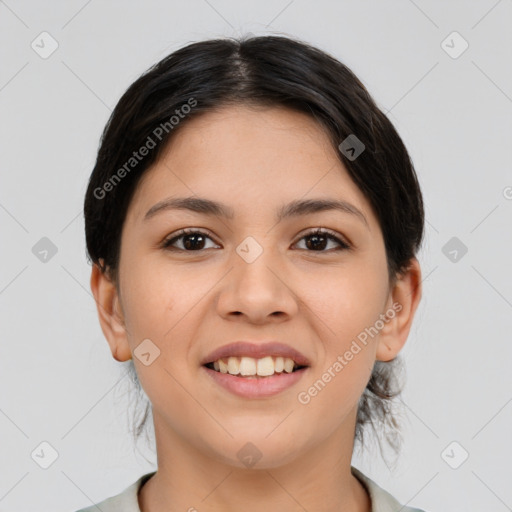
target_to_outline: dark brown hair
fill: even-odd
[[[302,41],[282,36],[215,39],[190,44],[172,53],[143,73],[124,93],[112,113],[103,132],[95,166],[90,177],[84,205],[86,243],[89,260],[96,264],[118,284],[118,268],[121,232],[128,207],[138,182],[146,170],[150,168],[174,133],[195,116],[233,104],[286,107],[311,115],[326,132],[351,178],[370,202],[380,225],[385,243],[390,282],[406,269],[419,249],[424,232],[424,216],[422,196],[413,164],[401,139],[391,122],[377,106],[362,83],[347,66],[328,54]],[[398,355],[392,362],[376,361],[371,377],[359,403],[355,439],[363,442],[363,427],[369,423],[378,434],[387,430],[386,439],[398,452],[398,424],[391,410],[391,400],[401,392],[397,371],[401,361]],[[365,147],[355,159],[340,146],[349,136],[355,136]],[[152,404],[147,403],[142,419],[135,429],[135,436],[139,436],[147,420]],[[134,159],[134,152],[144,146],[151,147],[143,158]],[[140,389],[132,360],[128,369]]]

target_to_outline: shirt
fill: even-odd
[[[119,494],[108,498],[95,505],[76,511],[77,512],[98,512],[98,508],[103,512],[141,512],[138,502],[138,491],[147,480],[157,472],[151,472],[142,476]],[[402,505],[390,494],[356,468],[351,465],[351,472],[364,486],[367,490],[371,500],[371,512],[426,512],[420,509],[408,507]]]

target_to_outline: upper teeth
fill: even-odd
[[[248,376],[252,375],[265,376],[270,376],[276,373],[285,372],[290,373],[293,371],[295,364],[292,358],[288,358],[267,356],[260,359],[255,359],[251,357],[230,357],[226,359],[219,359],[213,363],[214,369],[223,373],[228,373],[232,375],[237,375]]]

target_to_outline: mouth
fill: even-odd
[[[276,342],[270,342],[257,344],[240,341],[226,345],[215,350],[205,357],[201,362],[201,366],[210,382],[230,393],[246,399],[266,399],[275,396],[296,385],[309,370],[311,363],[304,355],[291,346]]]
[[[278,375],[295,373],[309,367],[298,363],[292,358],[279,356],[267,356],[260,358],[256,358],[248,356],[234,357],[236,356],[230,356],[206,363],[203,366],[218,373],[249,379],[262,379]]]

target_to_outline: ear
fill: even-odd
[[[419,263],[416,258],[412,258],[408,267],[402,274],[398,275],[395,283],[390,291],[387,304],[387,308],[384,314],[388,318],[379,334],[379,338],[376,355],[376,359],[380,361],[389,361],[395,358],[403,347],[408,337],[415,313],[420,301],[422,293],[421,270]]]
[[[132,357],[128,341],[124,318],[115,283],[101,270],[97,264],[93,264],[90,282],[91,289],[95,299],[101,327],[104,334],[109,344],[113,357],[120,362],[128,360]]]

